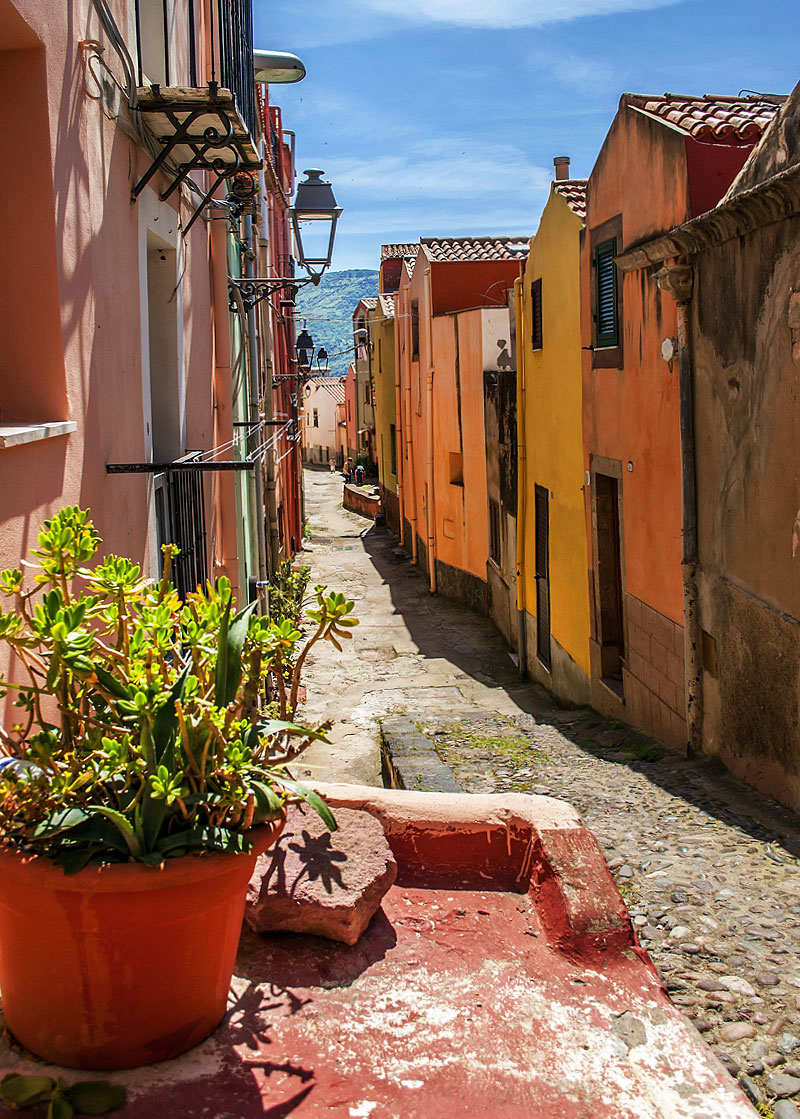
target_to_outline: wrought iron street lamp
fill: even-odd
[[[316,284],[323,273],[331,265],[336,228],[342,209],[337,205],[330,182],[322,179],[323,171],[319,169],[310,169],[303,172],[308,177],[298,185],[291,213],[298,263],[307,271],[312,282]]]
[[[315,346],[311,335],[304,325],[297,337],[296,342],[295,349],[297,357],[298,368],[299,372],[307,375],[310,371],[312,366]]]
[[[239,300],[247,312],[257,304],[281,291],[286,291],[289,302],[294,303],[297,291],[301,287],[311,284],[317,285],[325,271],[331,265],[336,228],[343,209],[337,205],[330,182],[322,180],[323,170],[314,169],[303,172],[308,177],[298,185],[294,203],[290,208],[295,244],[297,263],[309,274],[304,278],[289,277],[263,278],[229,278],[231,310],[236,310]]]

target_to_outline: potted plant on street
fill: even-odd
[[[168,577],[175,548],[165,547],[163,576],[157,583],[144,578],[139,564],[113,555],[94,563],[100,541],[86,511],[69,506],[43,524],[32,564],[0,572],[0,641],[12,649],[10,678],[0,678],[0,696],[20,713],[11,731],[0,731],[0,983],[6,1027],[22,1045],[54,1063],[93,1069],[128,1067],[164,1060],[197,1045],[224,1016],[247,889],[257,855],[278,837],[288,798],[304,798],[333,829],[335,820],[317,795],[293,781],[285,765],[326,728],[303,728],[294,721],[300,672],[310,645],[351,636],[353,602],[317,587],[312,635],[298,652],[301,634],[290,622],[273,623],[249,605],[235,614],[230,583],[223,577],[181,600]]]

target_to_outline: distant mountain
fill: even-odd
[[[352,313],[361,297],[377,296],[379,288],[378,272],[374,270],[357,269],[331,272],[326,273],[318,286],[308,285],[298,292],[296,304],[297,308],[298,330],[302,328],[304,318],[317,348],[323,345],[330,355],[331,373],[345,374],[353,355],[352,326]]]

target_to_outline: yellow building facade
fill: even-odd
[[[564,700],[581,704],[590,702],[590,613],[583,455],[580,290],[580,251],[585,212],[585,180],[554,181],[537,233],[532,240],[524,275],[517,283],[518,424],[519,464],[517,569],[518,605],[524,625],[524,652],[526,673]]]

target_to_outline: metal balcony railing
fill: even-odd
[[[171,87],[198,88],[207,85],[207,78],[233,93],[240,114],[253,138],[257,136],[253,49],[252,0],[134,0],[137,48],[138,83],[140,87],[148,83]],[[201,73],[197,47],[199,30],[205,25],[208,29],[211,58],[210,74]]]

